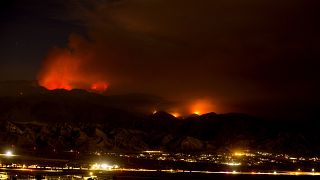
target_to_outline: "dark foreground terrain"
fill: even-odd
[[[75,178],[90,177],[90,164],[107,156],[109,161],[119,164],[124,170],[108,172],[96,170],[91,177],[102,179],[214,179],[280,179],[317,178],[320,149],[318,127],[313,125],[314,119],[307,116],[304,121],[268,120],[238,113],[219,114],[213,113],[176,117],[160,109],[153,113],[154,107],[164,107],[169,103],[162,99],[154,96],[138,94],[111,96],[79,90],[66,91],[62,90],[49,91],[28,82],[11,83],[0,83],[0,126],[1,164],[3,172],[13,177],[28,178],[33,178],[45,176],[53,178]],[[31,170],[31,174],[26,171],[17,171],[18,166],[37,166]],[[237,150],[249,153],[238,157],[228,157]],[[143,154],[147,150],[162,151],[161,157],[151,153]],[[77,168],[87,168],[84,172],[73,169],[68,171],[61,169],[71,167]],[[293,171],[302,168],[295,174],[285,175],[280,172]],[[7,156],[8,149],[18,156]],[[142,168],[155,171],[150,172],[138,170]],[[263,170],[268,174],[255,174]],[[280,171],[275,175],[271,173],[275,170]],[[226,171],[230,173],[218,174]],[[207,171],[219,173],[206,173]],[[305,171],[309,176],[303,175]],[[199,173],[192,171],[204,171]]]
[[[238,113],[219,114],[211,113],[200,115],[192,115],[178,118],[161,110],[170,103],[161,98],[149,95],[140,94],[120,95],[114,96],[98,94],[81,90],[74,90],[70,91],[60,90],[49,91],[29,82],[1,82],[0,87],[0,145],[5,148],[13,147],[18,151],[22,149],[42,153],[70,151],[88,152],[97,151],[134,151],[154,149],[175,152],[223,152],[236,149],[246,149],[269,152],[288,153],[296,155],[307,155],[311,156],[320,154],[320,135],[318,131],[318,127],[313,125],[316,117],[305,116],[301,121],[293,121],[289,119],[269,120]],[[158,112],[152,113],[158,107]]]

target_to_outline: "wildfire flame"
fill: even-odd
[[[180,114],[176,112],[172,112],[174,113],[171,113],[171,115],[177,118],[180,117]]]
[[[78,36],[72,35],[69,39],[69,43],[68,48],[54,48],[50,51],[48,55],[44,61],[43,65],[39,73],[38,80],[39,85],[44,87],[50,90],[59,89],[71,90],[77,88],[81,89],[85,89],[98,92],[103,92],[108,89],[108,84],[100,78],[98,74],[93,72],[86,69],[86,64],[93,58],[90,48],[85,44],[87,44],[82,38]]]
[[[214,108],[214,106],[210,100],[208,99],[199,99],[192,103],[191,108],[190,106],[190,110],[192,114],[201,115],[206,113],[213,112]]]
[[[108,84],[102,81],[98,82],[97,82],[93,84],[92,83],[91,90],[96,91],[102,92],[106,90],[108,88]]]

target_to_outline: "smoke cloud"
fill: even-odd
[[[104,89],[108,87],[107,93],[116,94],[137,92],[159,95],[174,101],[186,101],[188,105],[185,109],[224,112],[236,111],[254,113],[270,113],[270,108],[279,109],[276,104],[292,104],[293,97],[298,97],[296,104],[303,104],[310,100],[320,87],[314,88],[318,73],[315,59],[318,55],[311,49],[316,49],[316,38],[320,34],[315,31],[316,19],[314,6],[297,0],[283,2],[266,0],[259,1],[251,0],[240,1],[224,0],[219,1],[205,0],[200,2],[193,0],[83,0],[79,1],[60,1],[65,10],[62,17],[57,15],[52,18],[83,27],[84,31],[80,36],[71,35],[68,48],[55,48],[50,51],[40,72],[39,79],[40,84],[50,89],[57,88],[65,88]],[[312,92],[304,93],[307,88]],[[301,94],[308,95],[302,98]],[[203,102],[198,105],[199,100]]]
[[[108,86],[106,78],[100,73],[90,69],[90,64],[95,58],[95,51],[91,44],[87,42],[82,37],[75,35],[70,35],[68,47],[64,48],[53,48],[48,54],[46,58],[43,63],[42,67],[39,73],[38,80],[40,85],[50,90],[57,89],[64,89],[69,90],[78,88],[102,92],[106,90]]]

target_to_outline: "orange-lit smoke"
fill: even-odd
[[[169,114],[171,114],[171,115],[177,118],[181,116],[179,113],[175,112]]]
[[[193,114],[201,115],[206,113],[213,112],[214,112],[215,108],[212,102],[208,99],[200,99],[198,100],[197,100],[191,103],[190,109],[190,113]]]
[[[101,92],[105,91],[108,87],[108,84],[106,82],[100,81],[99,82],[93,83],[91,86],[91,90]]]
[[[168,112],[173,116],[177,118],[181,118],[186,117],[193,114],[200,115],[207,114],[205,113],[215,112],[218,110],[216,105],[217,104],[213,103],[212,99],[208,98],[202,98],[200,99],[194,99],[186,102],[182,102],[175,105],[164,108],[164,111]],[[152,113],[156,113],[157,112],[156,110]]]
[[[85,40],[80,37],[75,35],[70,35],[69,41],[68,48],[53,48],[49,53],[45,60],[39,73],[38,80],[38,84],[50,90],[59,89],[64,89],[69,90],[78,88],[81,89],[85,89],[100,92],[104,92],[108,88],[108,84],[106,83],[104,79],[101,79],[98,73],[91,69],[87,69],[91,66],[88,66],[89,62],[94,58],[94,54],[92,49]]]

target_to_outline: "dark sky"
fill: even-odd
[[[316,0],[162,0],[16,0],[1,0],[0,11],[0,80],[36,79],[41,65],[50,49],[57,47],[65,48],[73,44],[73,36],[81,42],[77,49],[78,55],[90,54],[80,68],[86,74],[97,74],[109,83],[109,93],[128,93],[137,92],[153,94],[177,101],[209,100],[213,105],[214,111],[221,112],[236,111],[269,116],[286,115],[297,116],[316,113],[319,107],[320,53],[320,2]]]

